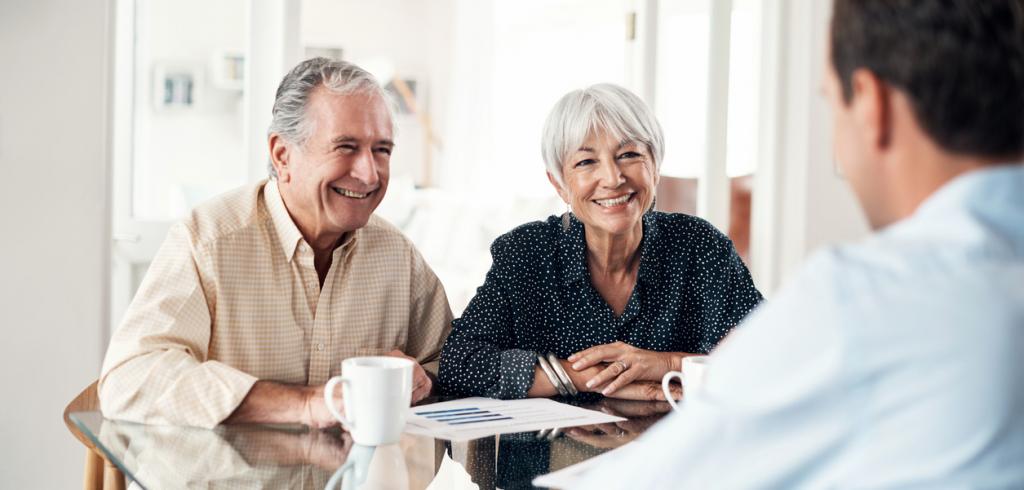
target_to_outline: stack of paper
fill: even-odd
[[[513,400],[504,400],[476,397],[413,407],[409,411],[406,432],[454,441],[465,441],[500,434],[522,432],[624,421],[625,419],[600,412],[560,403],[544,398]]]

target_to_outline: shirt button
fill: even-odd
[[[316,349],[319,351],[321,351],[324,349],[324,345],[323,343],[319,343],[316,345]]]

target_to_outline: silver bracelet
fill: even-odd
[[[545,373],[551,383],[556,389],[561,396],[568,396],[569,393],[565,386],[563,386],[552,367],[544,356],[538,353],[536,353],[538,361],[542,369]]]
[[[557,357],[554,353],[548,352],[547,358],[556,374],[571,396],[575,396],[579,394],[579,392]]]

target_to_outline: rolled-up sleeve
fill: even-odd
[[[199,271],[202,253],[193,241],[186,225],[173,226],[151,265],[145,279],[108,347],[99,383],[99,397],[105,417],[145,423],[213,427],[229,416],[246,396],[257,378],[218,361],[207,360],[211,333],[211,316]]]
[[[511,347],[513,316],[505,287],[512,273],[506,261],[506,248],[500,238],[491,247],[493,262],[485,281],[467,307],[462,317],[453,321],[452,332],[442,351],[439,379],[443,393],[461,396],[483,396],[505,399],[525,398],[533,382],[536,357],[531,351]]]

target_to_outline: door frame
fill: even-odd
[[[137,104],[145,103],[145,95],[136,92],[136,39],[144,40],[144,36],[136,36],[136,20],[143,0],[114,0],[111,11],[111,123],[111,221],[109,305],[109,334],[116,329],[133,298],[143,271],[154,258],[174,220],[139,220],[133,214],[135,124],[134,111]],[[265,177],[267,160],[266,131],[270,124],[274,93],[281,78],[299,60],[301,40],[300,21],[301,0],[249,0],[247,16],[248,48],[245,66],[244,113],[246,156],[246,174],[251,182]]]

